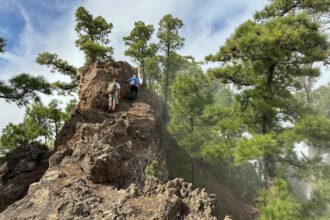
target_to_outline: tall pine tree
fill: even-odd
[[[242,111],[246,113],[245,118],[249,131],[252,135],[251,139],[246,138],[237,144],[236,155],[239,160],[248,160],[262,157],[269,189],[275,187],[277,174],[276,164],[281,158],[293,154],[294,144],[290,141],[286,143],[284,137],[286,128],[283,123],[293,123],[302,114],[301,109],[293,96],[292,92],[302,89],[297,77],[309,76],[314,77],[320,74],[319,68],[311,67],[313,63],[326,61],[327,57],[326,53],[329,46],[326,35],[320,33],[320,25],[312,19],[306,10],[294,10],[291,6],[289,12],[277,5],[286,5],[286,1],[275,1],[256,15],[257,20],[249,20],[238,27],[235,32],[220,49],[218,53],[206,59],[221,62],[223,66],[210,70],[211,74],[218,78],[222,78],[224,82],[231,83],[239,90],[238,98]],[[269,18],[268,13],[275,16]]]
[[[94,62],[97,60],[103,60],[111,57],[113,52],[113,48],[108,44],[110,44],[110,40],[108,36],[111,32],[113,26],[112,23],[106,21],[103,17],[99,16],[94,18],[84,7],[79,7],[76,12],[76,25],[75,29],[78,34],[78,38],[75,43],[77,47],[85,53],[86,61],[86,65]]]
[[[175,77],[175,72],[172,66],[173,60],[175,59],[176,51],[182,48],[184,43],[184,38],[180,37],[179,33],[180,27],[182,29],[183,23],[180,19],[176,18],[169,14],[167,14],[160,20],[159,25],[157,36],[159,40],[159,48],[163,54],[164,62],[164,84],[163,86],[165,102],[167,102],[169,97],[169,88],[171,83]]]
[[[154,31],[154,29],[152,25],[146,25],[145,23],[141,21],[136,21],[133,29],[129,35],[123,38],[126,45],[130,47],[125,51],[125,55],[132,57],[135,62],[139,65],[141,72],[143,76],[143,82],[146,86],[149,77],[145,71],[146,60],[151,57],[155,56],[155,54],[157,51],[157,46],[154,44],[148,44]]]
[[[111,57],[113,49],[110,45],[110,40],[108,36],[111,32],[113,25],[107,22],[103,17],[99,16],[94,18],[85,8],[79,7],[76,11],[76,24],[75,29],[78,34],[78,38],[75,42],[77,47],[85,53],[85,64],[87,65],[96,61],[97,60],[104,60]],[[66,61],[62,59],[56,54],[48,52],[44,52],[37,55],[36,61],[38,64],[43,65],[50,67],[52,72],[56,72],[70,77],[71,81],[69,82],[64,82],[58,81],[53,83],[54,88],[58,89],[60,93],[64,94],[69,93],[76,92],[77,82],[77,68],[71,65]]]

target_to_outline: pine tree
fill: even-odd
[[[280,17],[286,15],[290,13],[299,12],[302,10],[307,11],[310,15],[313,14],[318,14],[323,13],[327,14],[329,11],[330,3],[329,1],[321,0],[271,0],[271,4],[267,5],[264,9],[260,11],[255,14],[255,19],[257,20],[270,19],[268,18]]]
[[[54,140],[67,119],[70,117],[68,111],[62,111],[58,104],[60,104],[58,100],[53,100],[46,106],[40,102],[36,102],[30,106],[27,107],[25,113],[23,122],[15,125],[15,124],[10,123],[3,129],[1,138],[2,148],[1,150],[5,149],[10,150],[20,145],[26,144],[34,142],[39,142],[42,140],[39,138],[43,138],[44,143],[48,145],[50,141]],[[72,107],[72,104],[69,103],[68,107]]]
[[[318,114],[322,115],[330,119],[330,84],[329,84],[325,86],[322,86],[319,88],[313,91],[311,95],[312,97],[312,101],[313,109],[318,112]]]
[[[172,65],[174,58],[175,60],[176,51],[182,48],[184,43],[184,38],[180,37],[179,33],[179,29],[183,27],[183,23],[180,19],[176,18],[169,14],[167,14],[160,20],[159,25],[157,36],[159,40],[159,49],[163,52],[164,56],[164,90],[164,94],[165,102],[169,101],[168,100],[169,94],[169,89],[171,82],[175,77],[175,71]]]
[[[15,76],[8,80],[8,82],[0,81],[0,98],[4,99],[8,102],[13,102],[19,105],[25,105],[32,101],[36,101],[40,99],[39,93],[51,94],[51,87],[49,83],[48,83],[46,79],[40,76],[35,77],[25,73],[20,74]],[[4,53],[5,49],[5,39],[0,37],[0,53]]]
[[[4,53],[5,49],[5,39],[1,37],[0,38],[0,53]]]
[[[299,173],[303,180],[308,183],[310,197],[307,204],[305,204],[304,213],[305,216],[309,216],[313,219],[328,219],[330,212],[330,177],[329,168],[330,160],[325,156],[329,154],[330,144],[330,139],[328,134],[330,133],[330,121],[329,108],[330,87],[328,84],[327,86],[323,86],[311,92],[310,97],[311,102],[307,102],[308,107],[310,108],[309,112],[305,116],[298,120],[294,127],[296,134],[300,136],[300,141],[303,141],[309,148],[308,156],[306,159],[307,164],[306,168]]]
[[[205,106],[212,103],[213,99],[213,93],[210,81],[197,64],[186,60],[186,64],[182,63],[186,67],[185,72],[181,72],[172,85],[171,90],[173,97],[170,102],[170,112],[171,120],[168,126],[169,130],[176,139],[181,147],[189,153],[191,157],[192,182],[195,183],[195,159],[199,153],[200,147],[205,137],[200,135],[201,117]]]
[[[20,145],[23,145],[28,143],[32,140],[36,139],[39,134],[40,129],[34,131],[33,133],[28,131],[24,124],[20,123],[16,125],[12,123],[9,123],[2,131],[2,135],[0,139],[1,143],[1,145],[0,152],[5,151],[9,151]],[[38,135],[36,136],[34,135],[38,133]]]
[[[287,182],[283,179],[279,179],[274,187],[269,191],[263,191],[259,197],[259,209],[261,210],[261,214],[258,219],[261,220],[298,220],[302,219],[301,212],[302,207],[292,195],[290,192]]]
[[[113,26],[111,23],[107,23],[103,17],[99,16],[94,18],[85,8],[79,7],[76,12],[76,25],[75,29],[78,34],[78,38],[75,42],[77,47],[85,53],[85,64],[87,65],[96,61],[97,60],[104,60],[111,57],[113,49],[110,45],[109,47],[110,41],[108,36],[111,32]],[[69,82],[65,82],[57,81],[52,84],[54,88],[58,90],[61,95],[70,94],[76,92],[77,82],[77,68],[71,65],[66,61],[58,57],[58,55],[53,53],[48,52],[44,52],[37,55],[36,62],[41,65],[44,65],[51,68],[51,72],[59,73],[70,77],[71,81]]]
[[[155,91],[159,94],[161,94],[161,89],[163,78],[162,79],[161,63],[161,59],[160,57],[155,55],[155,56],[150,57],[145,60],[145,72],[147,76],[148,76],[146,82],[147,80],[148,88],[149,88]]]
[[[212,91],[209,90],[209,81],[205,75],[200,71],[188,74],[183,74],[178,76],[172,87],[173,100],[170,102],[171,112],[171,121],[169,125],[169,129],[174,136],[178,139],[180,144],[184,146],[189,152],[193,154],[197,150],[191,145],[197,145],[192,143],[191,138],[193,138],[193,133],[199,125],[204,108],[208,104],[212,103]]]
[[[75,29],[78,34],[78,38],[75,43],[77,47],[85,53],[86,61],[86,65],[94,62],[97,60],[104,60],[110,58],[113,52],[113,47],[109,46],[110,42],[108,35],[110,34],[113,27],[112,23],[108,23],[103,17],[99,16],[94,18],[84,7],[79,7],[76,11],[76,24]]]
[[[139,22],[135,22],[134,27],[130,34],[130,35],[127,36],[123,38],[126,46],[130,47],[125,51],[125,55],[128,56],[132,57],[135,62],[139,64],[141,72],[143,76],[143,82],[146,86],[147,81],[149,80],[149,76],[146,74],[145,69],[146,60],[151,57],[155,56],[155,54],[157,51],[157,46],[154,44],[148,44],[154,31],[154,29],[152,25],[147,25],[143,22],[141,21],[137,21]]]
[[[4,99],[8,102],[13,102],[20,106],[25,105],[31,102],[40,100],[39,93],[47,94],[47,95],[51,94],[51,86],[46,80],[46,79],[40,76],[36,77],[25,73],[22,73],[8,80],[8,83],[0,81],[0,98]]]
[[[304,11],[299,11],[295,13],[286,13],[276,6],[278,2],[283,3],[285,1],[275,1],[264,10],[256,14],[259,21],[249,20],[238,27],[234,34],[229,38],[216,55],[209,56],[207,60],[220,61],[223,65],[210,71],[213,76],[220,78],[225,82],[234,84],[240,92],[237,96],[242,110],[246,113],[244,119],[253,138],[240,141],[236,146],[236,157],[240,160],[263,158],[269,190],[275,185],[277,173],[276,164],[281,158],[293,154],[294,143],[284,131],[288,130],[283,126],[283,122],[294,122],[302,113],[301,109],[293,96],[292,91],[298,91],[301,87],[297,77],[307,76],[314,77],[319,75],[319,69],[311,67],[314,62],[325,62],[327,58],[327,51],[329,47],[326,36],[320,33],[320,25],[316,22]],[[265,18],[265,14],[275,7],[273,13],[277,16]]]
[[[68,63],[68,62],[63,60],[59,58],[57,54],[52,53],[48,52],[44,52],[37,55],[39,56],[36,58],[36,62],[41,65],[44,65],[51,68],[51,72],[54,73],[59,73],[70,77],[71,81],[70,83],[58,81],[54,83],[52,85],[62,93],[69,93],[76,92],[77,82],[77,68],[69,64]]]

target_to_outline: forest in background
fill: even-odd
[[[220,48],[217,53],[206,57],[205,61],[197,61],[191,56],[181,56],[178,52],[184,45],[184,39],[180,34],[180,30],[184,24],[180,19],[168,14],[161,19],[156,32],[153,26],[140,21],[135,22],[133,30],[122,39],[127,48],[125,52],[139,68],[144,80],[145,88],[156,91],[169,106],[170,120],[168,128],[173,137],[172,144],[177,150],[170,161],[173,177],[181,176],[199,186],[208,186],[207,178],[211,176],[232,189],[237,195],[257,205],[260,212],[259,219],[328,219],[330,215],[330,174],[329,169],[330,117],[330,84],[316,89],[313,85],[320,73],[320,67],[329,65],[329,41],[328,37],[330,20],[329,12],[330,2],[319,0],[308,1],[300,0],[274,0],[262,10],[257,12],[254,17],[241,24]],[[18,146],[34,142],[40,142],[52,147],[52,143],[62,126],[70,118],[70,110],[77,100],[72,100],[65,109],[60,109],[59,100],[54,100],[45,106],[41,101],[40,93],[48,95],[54,93],[65,96],[76,94],[77,81],[76,68],[52,52],[41,52],[36,59],[37,64],[48,66],[52,72],[69,76],[70,82],[48,82],[43,76],[35,77],[25,73],[16,76],[6,82],[0,81],[0,97],[21,106],[27,106],[23,122],[19,124],[8,124],[2,131],[0,148],[3,154]],[[113,24],[100,16],[94,17],[85,8],[81,7],[76,10],[76,25],[77,39],[74,44],[85,54],[85,65],[110,59],[113,52],[110,42],[110,36]],[[200,65],[206,62],[215,63],[216,67],[204,71]],[[6,40],[0,37],[0,52],[5,53]],[[300,150],[302,146],[308,147],[308,155],[301,154]],[[304,183],[305,187],[300,190],[296,187],[297,182]],[[154,33],[157,37],[157,42],[150,41]]]

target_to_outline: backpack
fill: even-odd
[[[111,82],[108,87],[108,93],[113,94],[116,92],[117,83],[115,82]]]

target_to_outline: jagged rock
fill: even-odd
[[[177,179],[170,181],[165,184],[157,179],[151,178],[147,179],[143,187],[140,190],[135,184],[131,184],[126,190],[104,185],[95,185],[92,181],[88,180],[82,171],[74,167],[58,167],[49,169],[39,182],[32,184],[26,197],[7,208],[0,216],[4,218],[14,219],[182,219],[183,215],[187,219],[203,219],[208,220],[217,219],[214,212],[216,204],[215,198],[197,189],[193,189],[181,179]]]
[[[128,64],[124,62],[118,62],[110,61],[106,63],[97,63],[88,67],[84,68],[79,71],[79,95],[81,100],[76,107],[75,112],[70,122],[66,124],[57,137],[55,144],[55,153],[50,159],[50,167],[69,164],[78,164],[81,169],[86,173],[87,177],[95,183],[108,183],[120,187],[124,187],[133,182],[139,183],[145,167],[152,160],[156,160],[160,162],[160,166],[165,177],[167,172],[165,167],[164,146],[163,136],[164,132],[164,126],[161,120],[162,109],[158,105],[162,103],[161,99],[155,95],[151,93],[147,95],[141,92],[139,101],[133,102],[123,99],[120,104],[118,111],[111,114],[107,113],[108,98],[107,87],[108,83],[114,78],[118,78],[123,88],[122,93],[128,92],[126,81],[134,72],[133,68]]]
[[[156,95],[150,92],[144,91],[139,91],[139,98],[133,102],[125,99],[121,100],[118,110],[112,114],[106,112],[108,95],[106,90],[108,82],[115,77],[119,79],[123,88],[123,94],[127,90],[124,83],[134,70],[125,62],[110,61],[106,63],[97,63],[79,71],[79,95],[81,100],[77,105],[69,122],[64,125],[55,142],[54,153],[50,159],[50,167],[40,181],[31,185],[28,193],[24,198],[9,206],[5,211],[0,214],[0,219],[183,219],[215,219],[216,201],[214,196],[207,194],[204,190],[194,189],[191,184],[185,182],[181,179],[177,179],[163,183],[163,180],[167,178],[164,149],[166,132],[163,117],[164,106],[162,100]],[[144,170],[154,159],[158,162],[161,179],[149,178],[145,181]]]
[[[6,162],[0,169],[0,211],[2,211],[10,204],[26,195],[30,184],[39,180],[48,168],[48,159],[50,152],[46,146],[38,144],[31,144],[18,147],[8,154],[6,156]]]
[[[169,181],[165,184],[161,184],[157,179],[151,178],[146,181],[144,189],[144,193],[149,197],[160,197],[162,202],[161,202],[158,219],[182,219],[182,215],[187,219],[217,219],[215,211],[216,209],[216,202],[215,195],[210,195],[205,192],[205,190],[193,189],[192,184],[184,182],[183,179],[177,178],[173,180]]]
[[[107,88],[109,83],[116,77],[121,85],[121,90],[123,95],[127,94],[129,89],[129,84],[127,83],[127,79],[137,72],[128,63],[119,61],[120,62],[116,62],[112,60],[104,63],[98,62],[92,65],[79,69],[78,73],[79,81],[78,88],[80,100],[78,107],[79,110],[86,109],[97,109],[108,110],[108,97]]]

